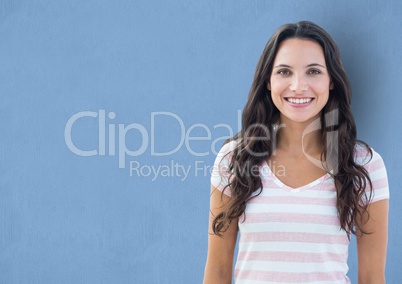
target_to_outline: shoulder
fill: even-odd
[[[379,153],[377,153],[374,149],[365,147],[365,145],[359,145],[355,146],[355,162],[365,168],[369,176],[371,183],[372,187],[367,187],[366,191],[372,189],[371,193],[366,196],[363,202],[365,203],[367,202],[372,203],[380,200],[389,198],[389,189],[387,173],[385,165],[383,160]]]
[[[354,156],[355,163],[359,165],[363,166],[368,170],[374,170],[379,168],[380,167],[384,167],[384,163],[382,158],[381,155],[372,148],[371,147],[367,147],[363,144],[359,143],[357,143],[355,147]]]
[[[234,150],[237,144],[236,140],[232,140],[222,146],[216,157],[211,175],[211,184],[219,190],[224,192],[226,195],[231,196],[231,192],[229,188],[229,190],[225,190],[229,183],[232,175],[231,176],[230,164],[233,150]]]
[[[217,158],[224,159],[222,158],[229,159],[232,155],[233,150],[235,149],[238,143],[237,140],[230,140],[229,142],[225,143],[217,154]]]

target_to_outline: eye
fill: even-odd
[[[286,69],[280,69],[277,73],[277,74],[282,75],[290,75],[291,74],[290,70]]]
[[[310,69],[309,71],[308,69],[308,74],[321,74],[321,71],[317,69]]]

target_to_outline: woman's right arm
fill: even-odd
[[[230,284],[232,280],[232,271],[235,247],[237,238],[238,228],[238,219],[232,221],[227,231],[223,233],[221,237],[214,234],[212,230],[212,222],[215,216],[221,212],[223,207],[232,198],[224,194],[223,194],[213,186],[211,188],[210,205],[208,247],[208,251],[203,284]]]

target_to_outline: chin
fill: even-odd
[[[288,120],[289,120],[293,122],[300,123],[311,123],[317,119],[320,119],[320,114],[318,114],[314,116],[296,116],[298,117],[293,116],[289,116],[285,119]]]

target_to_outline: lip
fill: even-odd
[[[312,104],[312,103],[315,99],[316,98],[308,97],[286,97],[284,98],[287,104],[293,107],[300,108],[306,107]],[[307,103],[297,104],[299,103],[292,103],[286,99],[311,99],[311,101]]]

